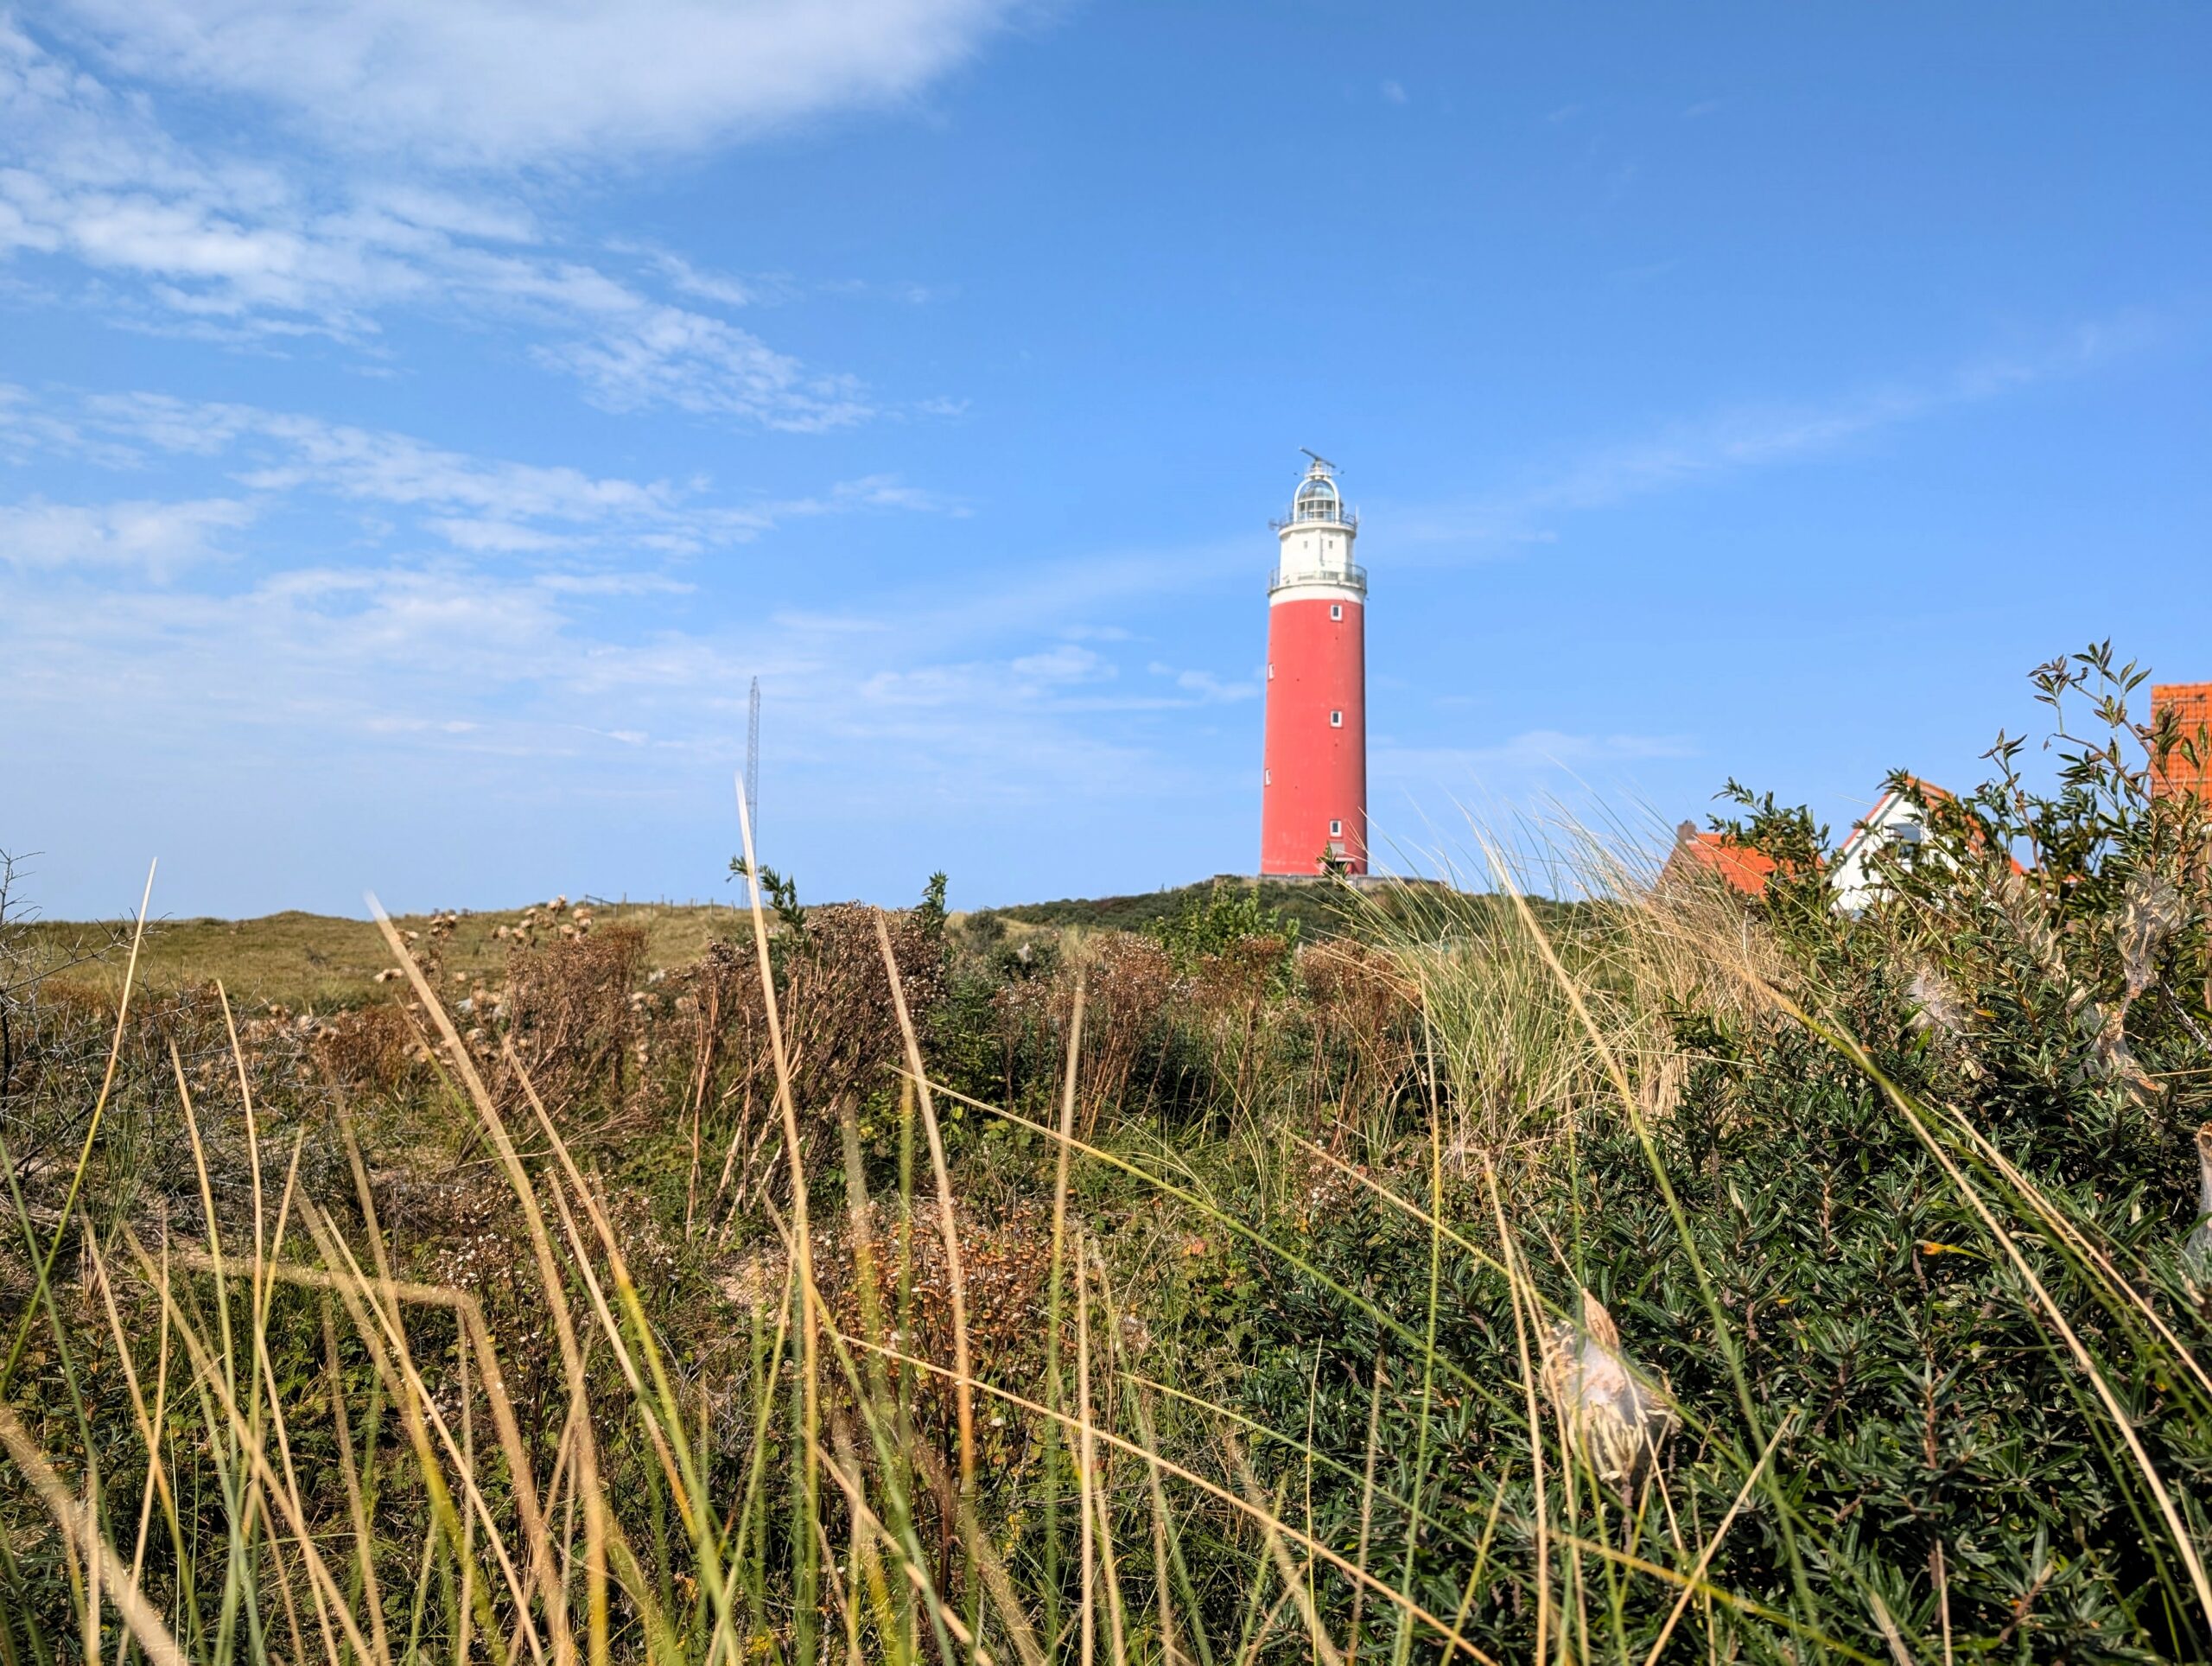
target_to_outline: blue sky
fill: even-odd
[[[903,900],[943,866],[957,906],[1152,887],[1255,863],[1266,574],[1303,444],[1341,464],[1370,570],[1372,810],[1381,841],[1465,844],[1457,805],[1506,816],[1557,797],[1672,822],[1734,774],[1849,823],[1893,766],[1962,782],[1997,728],[2032,723],[2024,671],[2096,636],[2174,677],[2211,677],[2212,12],[2199,5],[1864,7],[1006,3],[1006,0],[53,0],[0,23],[0,849],[41,852],[29,889],[51,914],[116,912],[161,857],[157,905],[177,913],[509,905],[548,893],[723,895],[748,678],[764,685],[763,852],[813,896]]]

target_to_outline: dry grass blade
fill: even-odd
[[[1158,1466],[1163,1471],[1264,1528],[1268,1525],[1351,1580],[1403,1611],[1412,1619],[1428,1628],[1442,1644],[1487,1666],[1499,1666],[1494,1658],[1465,1638],[1458,1629],[1338,1552],[1294,1526],[1255,1509],[1239,1494],[1092,1422],[1088,1424],[1091,1440]],[[986,1381],[976,1385],[988,1395],[1017,1409],[1078,1434],[1084,1421]],[[946,1366],[848,1334],[840,1339],[845,1345],[878,1353],[887,1360],[944,1379],[951,1375]]]
[[[25,1476],[73,1548],[86,1562],[94,1585],[118,1610],[132,1635],[156,1666],[188,1666],[186,1656],[101,1531],[90,1507],[73,1497],[11,1408],[0,1404],[0,1442]]]
[[[1494,1173],[1485,1162],[1484,1173],[1500,1243],[1512,1304],[1516,1340],[1529,1434],[1534,1491],[1537,1607],[1535,1661],[1547,1659],[1546,1639],[1550,1623],[1551,1593],[1549,1574],[1550,1527],[1546,1493],[1546,1473],[1535,1368],[1529,1333],[1531,1323],[1522,1302],[1523,1281],[1516,1275],[1517,1261]]]
[[[221,1414],[227,1432],[248,1462],[250,1477],[259,1495],[273,1505],[292,1533],[309,1576],[319,1587],[347,1635],[347,1641],[360,1657],[373,1658],[370,1646],[320,1553],[302,1500],[276,1473],[246,1413],[239,1407],[227,1366],[218,1361],[179,1313],[174,1290],[163,1282],[156,1292],[170,1315],[206,1393]],[[126,1238],[140,1262],[142,1273],[151,1283],[153,1265],[134,1237]]]
[[[1262,1531],[1265,1546],[1306,1627],[1310,1643],[1325,1666],[1343,1666],[1344,1655],[1329,1635],[1313,1601],[1305,1569],[1294,1562],[1275,1524],[1279,1514],[1266,1495],[1242,1451],[1231,1441],[1226,1441],[1249,1506],[1263,1523]]]
[[[331,1304],[327,1299],[321,1306],[332,1421],[335,1431],[350,1523],[353,1532],[358,1567],[371,1623],[372,1638],[378,1662],[389,1663],[391,1656],[383,1600],[377,1574],[374,1544],[353,1438],[351,1410],[346,1404],[337,1333]]]
[[[400,1406],[432,1505],[434,1519],[456,1538],[465,1535],[464,1520],[480,1520],[518,1607],[528,1608],[524,1580],[513,1564],[464,1445],[455,1438],[412,1355],[396,1297],[385,1294],[390,1281],[373,1280],[359,1267],[333,1227],[311,1204],[304,1204],[301,1214],[318,1250],[334,1267],[344,1267],[346,1274],[316,1282],[314,1287],[332,1290],[340,1297],[394,1401]],[[433,1431],[459,1478],[471,1513],[465,1519],[454,1507],[429,1443]],[[453,1307],[451,1292],[425,1286],[437,1296],[429,1305]],[[542,1657],[542,1644],[534,1629],[527,1634],[535,1656]],[[184,1339],[190,1351],[194,1342],[188,1333]]]
[[[760,868],[741,777],[737,783],[737,803],[757,963],[776,1078],[778,1103],[784,1132],[792,1208],[792,1256],[800,1293],[801,1379],[804,1446],[804,1494],[811,1512],[819,1491],[821,1413],[819,1402],[820,1334],[804,1150],[775,983],[760,881]],[[812,1546],[809,1543],[800,1558],[802,1607],[811,1603]]]
[[[1282,1261],[1320,1288],[1364,1313],[1371,1320],[1418,1352],[1423,1348],[1424,1339],[1389,1312],[1364,1297],[1319,1266],[1267,1236],[1255,1225],[1188,1188],[1179,1186],[1109,1149],[1077,1136],[1065,1128],[1043,1123],[937,1083],[934,1090],[945,1097],[1058,1142],[1062,1152],[1080,1154],[1131,1176],[1166,1197],[1190,1206],[1268,1256]],[[1494,1397],[1489,1385],[1447,1356],[1437,1355],[1434,1364],[1461,1386],[1488,1399]]]
[[[1783,1420],[1716,1528],[1707,1538],[1697,1561],[1646,1656],[1645,1666],[1656,1666],[1690,1600],[1702,1585],[1711,1563],[1766,1466],[1795,1420],[1794,1408]]]
[[[1950,1125],[2025,1199],[2039,1220],[2102,1275],[2107,1288],[2133,1307],[2151,1326],[2169,1350],[2169,1355],[2187,1371],[2208,1396],[2212,1396],[2212,1378],[2152,1302],[2123,1275],[2105,1250],[2083,1231],[1967,1117],[1953,1107],[1944,1106]]]
[[[120,1061],[123,1041],[157,864],[150,863],[137,920],[102,1084],[90,1115],[77,1163],[56,1222],[54,1238],[40,1264],[34,1295],[27,1304],[4,1366],[0,1366],[0,1396],[6,1393],[28,1342],[41,1295],[49,1283],[92,1159]]]
[[[975,1508],[976,1453],[970,1345],[966,1301],[966,1287],[950,1175],[933,1100],[885,917],[878,910],[874,922],[911,1075],[917,1092],[938,1194],[939,1222],[947,1266],[949,1299],[954,1334],[957,1415],[959,1447],[961,1498],[964,1509]]]
[[[574,1394],[582,1394],[582,1365],[561,1275],[534,1188],[469,1051],[396,927],[375,898],[368,898],[371,912],[389,947],[436,1028],[514,1192],[531,1241],[538,1276],[562,1349],[563,1362]],[[573,1655],[573,1637],[566,1620],[566,1592],[557,1575],[540,1510],[534,1477],[526,1463],[517,1467],[513,1479],[535,1585],[544,1593],[551,1617],[556,1666],[566,1666]],[[593,1666],[605,1666],[607,1641],[601,1616],[603,1593],[592,1592],[589,1647]]]
[[[1089,1310],[1088,1297],[1089,1272],[1081,1237],[1077,1242],[1076,1306],[1077,1438],[1077,1470],[1078,1491],[1078,1551],[1082,1594],[1079,1612],[1079,1666],[1092,1666],[1096,1652],[1096,1632],[1098,1512],[1094,1500],[1096,1433],[1091,1415]]]

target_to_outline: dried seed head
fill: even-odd
[[[1923,966],[1915,975],[1908,991],[1916,1007],[1913,1021],[1916,1027],[1929,1029],[1950,1040],[1962,1040],[1967,1028],[1968,1008],[1955,989],[1933,967]]]
[[[1678,1421],[1662,1389],[1630,1364],[1622,1349],[1618,1329],[1606,1309],[1591,1293],[1584,1291],[1580,1324],[1560,1322],[1543,1336],[1543,1386],[1572,1443],[1598,1478],[1633,1493],[1649,1472]]]
[[[2183,893],[2167,878],[2152,869],[2142,869],[2131,875],[2124,893],[2118,935],[2129,1001],[2135,999],[2154,979],[2158,955],[2170,938],[2186,923],[2188,909]]]

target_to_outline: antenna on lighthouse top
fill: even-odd
[[[757,848],[759,823],[758,801],[760,696],[758,676],[752,677],[749,697],[747,739],[744,782],[747,821],[753,832]]]
[[[1299,448],[1304,455],[1307,455],[1319,468],[1334,473],[1337,466],[1310,448],[1302,447]]]

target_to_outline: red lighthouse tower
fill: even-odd
[[[1352,562],[1357,518],[1344,506],[1332,464],[1308,451],[1313,461],[1295,494],[1289,519],[1274,524],[1281,543],[1278,565],[1270,581],[1268,652],[1264,741],[1262,873],[1271,875],[1310,875],[1331,869],[1360,874],[1368,872],[1363,616],[1367,588],[1365,571]]]

